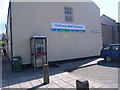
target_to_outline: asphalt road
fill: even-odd
[[[120,68],[118,62],[106,62],[104,59],[100,58],[98,59],[96,59],[88,63],[84,64],[83,65],[78,67],[79,68],[74,70],[70,73],[77,76],[81,76],[85,78],[85,79],[89,81],[89,80],[94,82],[101,83],[107,86],[109,87],[107,88],[119,88],[120,85],[119,86],[118,81],[120,84],[119,80],[118,76],[120,72],[118,69]]]

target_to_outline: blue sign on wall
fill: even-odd
[[[69,24],[57,23],[51,23],[51,31],[56,31],[60,32],[58,31],[67,32],[86,32],[86,29],[84,25],[73,24]]]

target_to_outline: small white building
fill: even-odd
[[[52,61],[65,60],[77,58],[87,57],[99,55],[100,50],[102,47],[101,23],[100,18],[100,10],[98,6],[93,2],[92,1],[90,2],[40,2],[11,2],[9,6],[8,20],[7,27],[8,47],[8,55],[10,59],[15,56],[21,56],[22,58],[22,64],[31,64],[30,42],[30,38],[34,36],[46,36],[47,38],[47,49],[48,61]]]

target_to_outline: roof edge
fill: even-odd
[[[100,9],[100,7],[92,0],[91,0],[94,4],[96,7]]]
[[[107,18],[112,20],[112,21],[116,22],[117,21],[113,19],[104,14],[102,14],[102,16],[100,18],[104,17],[103,16],[107,17]]]

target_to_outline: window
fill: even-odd
[[[67,22],[72,22],[73,20],[72,8],[70,7],[66,7],[64,8],[65,20]]]
[[[103,50],[110,50],[110,46],[106,46]]]
[[[120,46],[115,45],[117,46],[113,46],[112,45],[111,50],[120,50]]]

